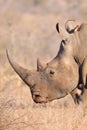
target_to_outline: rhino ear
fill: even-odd
[[[71,34],[75,32],[76,30],[77,32],[79,28],[79,24],[78,26],[75,20],[67,20],[65,24],[65,28],[67,32]]]
[[[65,40],[66,36],[66,35],[63,30],[61,26],[60,27],[58,22],[56,25],[56,29],[61,39],[61,40]]]
[[[56,29],[58,33],[59,34],[61,39],[64,39],[64,37],[62,33],[62,29],[59,27],[59,23],[56,24]]]
[[[46,68],[47,65],[46,62],[45,63],[42,59],[38,58],[37,61],[37,71],[41,71]]]
[[[60,33],[59,24],[58,22],[56,25],[56,29],[58,33]]]

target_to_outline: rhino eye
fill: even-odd
[[[52,76],[55,72],[52,70],[50,70],[50,73]]]

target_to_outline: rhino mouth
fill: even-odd
[[[34,102],[37,103],[47,103],[52,101],[58,99],[64,98],[67,94],[57,98],[56,97],[52,98],[54,97],[49,97],[41,95],[37,92],[38,93],[33,93],[32,96]]]
[[[38,103],[47,103],[48,102],[47,98],[43,97],[38,97],[38,96],[32,99],[35,101],[33,102]]]
[[[49,102],[47,97],[35,96],[37,97],[33,98],[34,102],[37,103],[45,103]]]
[[[34,92],[36,93],[33,93],[32,97],[35,103],[45,103],[49,102],[48,99],[49,98],[42,95],[41,96],[39,92]]]

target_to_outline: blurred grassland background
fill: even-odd
[[[77,106],[74,103],[70,95],[69,95],[62,99],[46,104],[35,104],[32,100],[29,88],[24,84],[13,70],[9,64],[6,55],[6,48],[8,49],[10,54],[14,60],[20,64],[20,65],[30,69],[36,69],[36,63],[37,57],[41,57],[47,61],[51,60],[57,54],[60,43],[60,38],[57,33],[55,27],[56,23],[59,22],[64,29],[64,24],[66,20],[70,19],[74,19],[83,21],[87,21],[87,0],[47,0],[0,0],[0,130],[87,130],[87,105],[81,104]]]

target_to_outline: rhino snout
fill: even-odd
[[[46,97],[42,95],[41,95],[40,91],[36,91],[32,93],[32,97],[35,103],[46,103],[47,101],[47,97]]]

